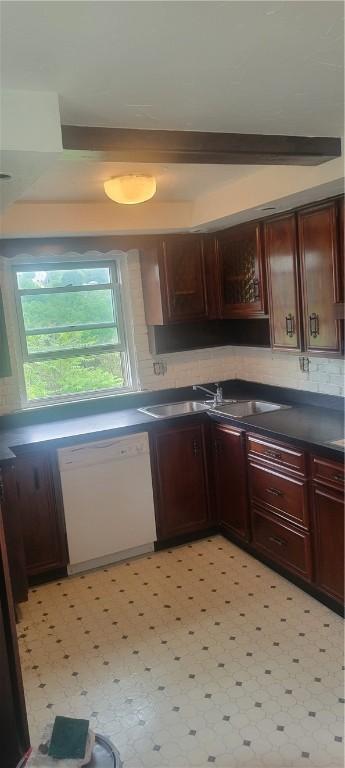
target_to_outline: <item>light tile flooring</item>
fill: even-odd
[[[219,536],[33,589],[19,626],[20,646],[32,739],[37,746],[45,726],[58,714],[89,718],[94,729],[109,736],[119,749],[126,768],[226,766],[230,768],[253,766],[280,768],[291,766],[339,767],[343,765],[343,619]]]

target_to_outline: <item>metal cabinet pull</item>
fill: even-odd
[[[315,313],[312,313],[309,317],[309,324],[310,336],[316,338],[319,334],[319,315]]]
[[[289,315],[287,315],[285,319],[286,325],[286,335],[292,338],[295,334],[295,321],[294,317],[290,312]]]
[[[198,456],[200,452],[200,446],[197,440],[195,438],[193,441],[193,450],[194,456]]]
[[[262,455],[269,457],[269,458],[282,459],[282,454],[278,452],[272,451],[267,451]]]
[[[272,495],[281,497],[284,496],[284,493],[281,491],[277,489],[273,488],[266,488],[266,492],[272,494]]]
[[[344,477],[342,475],[338,474],[334,474],[333,477],[333,479],[340,482],[344,480]]]
[[[268,540],[278,545],[279,546],[286,546],[287,542],[275,536],[270,536]]]
[[[253,281],[254,291],[254,299],[255,301],[259,301],[260,299],[260,283],[258,279],[256,277]]]

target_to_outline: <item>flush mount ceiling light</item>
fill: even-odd
[[[156,192],[156,180],[154,176],[131,174],[112,178],[104,182],[104,189],[107,196],[112,200],[118,203],[129,205],[138,204],[146,201],[152,198]]]

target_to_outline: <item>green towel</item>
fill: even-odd
[[[79,719],[57,716],[55,719],[48,755],[57,759],[79,759],[84,758],[89,727],[89,721],[84,719]]]

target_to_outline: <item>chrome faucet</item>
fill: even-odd
[[[222,388],[218,383],[213,384],[216,388],[216,392],[214,392],[210,390],[205,387],[198,385],[193,385],[193,390],[195,391],[199,389],[205,392],[213,397],[213,407],[220,405],[223,403],[223,393]]]

